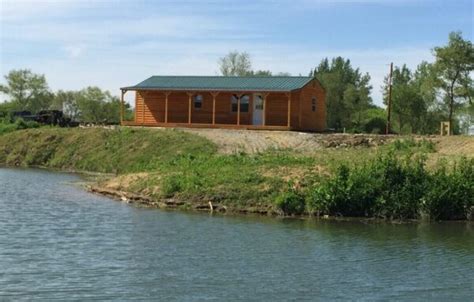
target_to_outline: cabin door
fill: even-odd
[[[263,96],[260,94],[254,94],[253,97],[253,114],[252,112],[253,120],[253,125],[262,125],[263,121]]]

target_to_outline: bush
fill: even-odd
[[[430,153],[435,151],[435,146],[433,142],[425,139],[420,140],[416,141],[415,139],[411,138],[407,139],[398,139],[392,142],[389,146],[390,150],[393,151],[406,151],[410,152],[415,150],[427,153]]]
[[[378,157],[375,161],[351,169],[345,165],[340,165],[334,176],[312,188],[307,200],[309,212],[338,216],[369,217],[380,217],[394,219],[415,219],[421,216],[421,211],[428,213],[432,219],[466,219],[472,211],[474,206],[474,159],[469,160],[464,159],[457,163],[450,173],[443,167],[432,173],[425,169],[425,157],[418,157],[408,156],[404,159],[397,158],[392,152]]]
[[[305,209],[305,199],[303,195],[299,193],[295,190],[290,188],[290,189],[278,195],[275,201],[277,207],[286,215],[299,215],[304,213]]]
[[[19,130],[31,128],[36,128],[40,127],[40,124],[34,121],[25,121],[22,119],[18,119],[13,123],[10,122],[8,118],[4,118],[0,123],[0,135],[3,134],[14,131]]]
[[[474,205],[474,159],[469,159],[464,158],[455,164],[450,174],[444,165],[434,173],[430,184],[431,184],[424,197],[423,204],[423,208],[429,215],[431,219],[437,220],[460,219],[465,219],[472,213]]]
[[[378,117],[374,117],[367,121],[367,122],[364,126],[364,131],[367,133],[379,134],[383,134],[385,133],[386,125],[386,121],[384,118]]]

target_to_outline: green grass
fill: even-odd
[[[0,135],[0,165],[41,166],[66,170],[103,172],[124,175],[145,172],[141,177],[131,179],[120,189],[151,196],[156,199],[169,198],[194,202],[212,201],[234,209],[258,208],[287,215],[316,213],[332,215],[396,218],[418,218],[420,211],[425,211],[434,218],[451,219],[466,215],[469,204],[457,201],[465,197],[472,177],[465,180],[467,168],[460,173],[455,169],[439,164],[432,172],[425,168],[424,161],[414,160],[422,154],[435,152],[433,144],[428,141],[402,140],[377,148],[323,149],[304,155],[291,150],[273,150],[256,154],[241,153],[229,155],[218,153],[218,147],[205,138],[177,130],[125,128],[109,129],[81,129],[42,128],[22,130]],[[472,170],[473,161],[458,163]]]
[[[10,165],[33,166],[41,166],[62,169],[99,172],[118,173],[149,171],[154,171],[165,163],[170,161],[182,155],[203,154],[211,154],[216,152],[216,147],[209,142],[198,137],[175,131],[163,131],[124,129],[111,130],[105,129],[63,129],[59,128],[49,129],[38,129],[17,131],[0,136],[0,163]]]
[[[0,135],[1,135],[19,130],[33,128],[39,128],[40,124],[34,121],[25,121],[22,119],[18,119],[14,122],[13,123],[6,119],[0,119]]]

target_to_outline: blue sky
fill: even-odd
[[[46,1],[0,0],[0,71],[3,76],[11,69],[28,68],[37,73],[44,73],[52,89],[79,89],[94,84],[119,95],[119,87],[135,84],[152,75],[213,75],[218,73],[217,60],[233,49],[250,53],[254,69],[266,69],[276,72],[289,72],[293,75],[305,75],[325,57],[344,56],[363,72],[369,72],[372,78],[374,103],[381,104],[381,84],[392,60],[397,66],[404,63],[413,68],[423,60],[432,61],[431,48],[445,44],[450,31],[461,30],[465,38],[472,40],[474,14],[472,1],[456,0],[436,1],[410,0],[332,0],[228,1],[208,0],[198,1],[182,0],[170,1],[54,0]]]

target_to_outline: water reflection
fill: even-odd
[[[0,300],[37,299],[96,299],[227,300],[293,300],[362,299],[381,300],[396,299],[443,300],[447,299],[468,300],[473,294],[474,237],[471,224],[459,223],[391,225],[387,224],[365,224],[358,222],[344,222],[209,215],[202,213],[188,213],[136,208],[87,193],[70,183],[79,180],[73,175],[34,170],[20,170],[0,169],[0,294]]]

